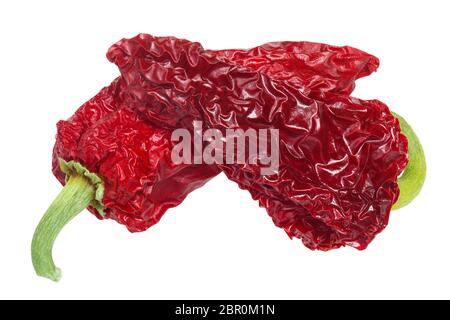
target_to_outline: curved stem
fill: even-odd
[[[393,207],[393,211],[403,207],[410,203],[420,192],[424,183],[426,175],[426,161],[424,151],[419,139],[411,127],[404,118],[393,112],[394,115],[399,121],[402,133],[408,138],[408,152],[409,162],[403,173],[398,179],[398,183],[400,190],[400,194],[399,198]]]
[[[57,282],[61,278],[61,270],[55,266],[52,256],[52,250],[55,239],[64,226],[91,203],[94,199],[95,195],[95,188],[87,177],[80,175],[74,175],[69,177],[65,186],[50,206],[41,220],[34,233],[32,244],[32,260],[36,273],[40,276],[46,277]]]

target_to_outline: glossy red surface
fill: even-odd
[[[141,35],[135,38],[121,41],[109,49],[108,58],[120,68],[125,87],[124,102],[153,124],[170,128],[192,128],[192,121],[201,119],[210,127],[222,130],[229,128],[276,128],[280,130],[280,169],[276,174],[269,176],[260,176],[259,167],[254,165],[219,165],[229,178],[251,193],[268,211],[277,226],[283,227],[290,236],[301,238],[305,244],[312,249],[326,250],[346,245],[364,249],[387,224],[391,207],[398,197],[397,178],[407,164],[407,140],[400,132],[399,124],[384,104],[378,101],[364,101],[341,94],[331,93],[311,94],[290,81],[281,80],[260,71],[217,57],[215,53],[203,50],[200,44],[174,38],[156,38],[149,35]]]
[[[291,42],[285,41],[268,43],[248,50],[228,50],[210,51],[218,58],[222,58],[247,68],[264,73],[276,79],[287,81],[300,88],[306,93],[313,92],[317,94],[321,92],[331,92],[348,95],[352,92],[355,86],[355,80],[369,75],[379,67],[379,59],[362,51],[348,46],[340,47],[325,44],[308,42]]]

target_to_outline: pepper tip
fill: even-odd
[[[37,273],[39,276],[44,277],[53,281],[56,282],[60,281],[61,277],[62,277],[62,273],[61,269],[57,268],[55,268],[55,269],[49,272],[43,273]]]

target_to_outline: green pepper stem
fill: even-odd
[[[74,175],[69,177],[65,186],[50,206],[41,220],[35,231],[32,242],[32,260],[36,273],[40,276],[46,277],[54,281],[58,281],[61,277],[61,270],[55,266],[52,256],[52,250],[54,242],[59,233],[65,225],[84,209],[94,200],[95,194],[95,188],[87,177],[80,175]]]
[[[420,192],[425,181],[426,173],[426,161],[424,151],[419,139],[411,127],[404,118],[393,112],[394,115],[399,121],[402,133],[408,138],[408,154],[409,162],[402,175],[399,177],[398,182],[400,193],[399,198],[393,207],[393,210],[399,209],[410,203]]]

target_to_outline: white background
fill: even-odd
[[[316,298],[450,298],[450,260],[449,163],[448,138],[450,113],[448,15],[447,1],[253,1],[167,1],[73,1],[0,1],[0,131],[1,147],[0,168],[0,298],[146,298],[151,299],[186,298],[285,299]],[[133,36],[140,32],[181,37],[201,42],[206,49],[249,47],[275,40],[306,40],[358,47],[381,58],[381,67],[376,74],[358,82],[355,97],[381,99],[410,122],[421,139],[428,159],[428,174],[426,184],[420,197],[409,206],[393,213],[388,228],[363,253],[349,247],[325,253],[308,251],[298,240],[291,241],[282,230],[275,227],[268,216],[250,197],[222,175],[193,193],[178,207],[170,210],[158,225],[141,234],[132,234],[114,221],[100,221],[85,211],[63,230],[54,247],[54,258],[63,271],[62,281],[55,283],[35,275],[30,260],[30,242],[36,224],[61,187],[51,173],[51,157],[57,120],[68,118],[77,108],[118,75],[118,70],[104,58],[108,47],[121,38]]]

